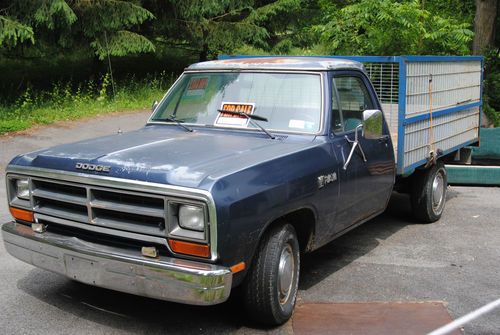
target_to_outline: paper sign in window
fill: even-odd
[[[247,117],[241,115],[219,112],[218,116],[215,122],[215,125],[222,126],[228,126],[247,127],[249,120]],[[223,102],[220,109],[229,111],[240,112],[251,115],[255,108],[255,103],[243,103],[227,102]]]
[[[209,78],[207,77],[194,77],[196,78],[192,78],[188,84],[187,90],[186,92],[186,96],[199,96],[203,95],[208,84]]]

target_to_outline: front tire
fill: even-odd
[[[249,317],[257,323],[274,326],[282,324],[290,318],[294,310],[298,288],[300,264],[300,254],[298,241],[294,227],[289,224],[283,224],[271,228],[262,239],[250,269],[243,284],[244,303]]]
[[[411,198],[412,209],[414,217],[423,222],[428,223],[434,222],[440,219],[444,210],[446,200],[447,182],[447,174],[443,162],[438,162],[427,170],[418,172],[414,177],[412,185]]]

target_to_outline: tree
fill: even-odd
[[[382,0],[378,1],[363,0],[344,6],[327,3],[324,8],[326,14],[323,23],[313,28],[320,34],[321,41],[329,52],[340,54],[394,55],[401,54],[469,54],[468,44],[472,39],[473,33],[470,29],[470,24],[458,21],[453,18],[440,16],[436,13],[432,13],[422,7],[422,3],[417,0],[398,1],[394,0]]]
[[[232,48],[239,43],[246,40],[258,41],[260,39],[264,38],[266,34],[264,30],[251,22],[245,20],[253,10],[253,0],[230,0],[214,1],[192,0],[179,1],[171,0],[169,2],[173,22],[163,21],[164,23],[159,22],[163,40],[172,40],[172,35],[175,39],[188,41],[189,45],[198,52],[200,62],[208,59],[209,53],[216,53],[221,50],[226,50]]]
[[[491,47],[494,45],[495,37],[495,32],[497,13],[497,0],[476,0],[476,12],[474,20],[474,28],[475,34],[473,44],[473,54],[478,55],[483,53],[487,47]]]
[[[122,56],[134,53],[154,51],[154,45],[144,36],[133,30],[146,21],[154,18],[153,14],[141,6],[139,1],[131,0],[23,0],[5,1],[0,0],[0,45],[4,51],[11,51],[15,52],[20,43],[29,41],[32,47],[24,46],[23,52],[31,52],[45,55],[52,50],[56,52],[62,49],[91,49],[101,60],[108,54],[114,56]]]
[[[157,36],[156,41],[172,46],[179,46],[195,50],[198,54],[199,61],[203,61],[220,53],[233,51],[243,45],[250,45],[268,49],[270,44],[275,45],[284,39],[283,31],[293,19],[294,15],[300,11],[303,0],[228,0],[214,1],[192,0],[179,1],[169,0],[167,8],[159,2],[148,6],[151,10],[159,15],[159,20],[154,22],[153,29]]]
[[[0,15],[0,46],[15,46],[20,43],[27,41],[34,43],[34,33],[32,28],[28,26],[23,24],[16,20],[7,16]]]

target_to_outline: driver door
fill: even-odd
[[[363,123],[363,111],[368,110],[381,109],[372,87],[365,75],[361,72],[355,71],[343,71],[332,73],[332,99],[337,98],[337,102],[332,102],[332,109],[334,109],[336,104],[338,111],[332,110],[332,128],[335,137],[334,150],[338,151],[337,156],[341,162],[339,177],[340,183],[340,199],[337,223],[341,230],[384,210],[391,194],[395,176],[394,155],[388,127],[382,117],[382,132],[379,137],[368,136],[371,138],[363,136],[361,127],[357,128],[358,134],[359,147],[355,148],[350,161],[346,162],[356,140],[356,128]]]

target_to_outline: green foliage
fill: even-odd
[[[120,30],[134,26],[155,18],[151,12],[140,6],[139,1],[121,0],[98,0],[90,1],[80,0],[78,8],[85,22],[89,26],[81,28],[87,36],[93,36],[105,30],[111,31]]]
[[[421,8],[421,2],[417,0],[408,0],[404,1],[388,0],[373,1],[369,0],[362,0],[343,7],[328,4],[325,9],[326,13],[324,23],[314,27],[321,40],[332,53],[341,54],[360,54],[387,55],[410,54],[470,54],[469,43],[473,37],[473,32],[469,29],[471,25],[466,22],[459,22],[452,18],[445,18]]]
[[[247,19],[259,25],[265,29],[268,37],[263,41],[257,45],[272,54],[289,54],[298,48],[309,48],[317,42],[317,38],[311,31],[310,27],[316,23],[318,23],[321,16],[320,9],[317,4],[317,1],[309,0],[282,0],[268,3],[255,9]]]
[[[68,4],[63,0],[44,0],[46,1],[41,1],[40,5],[34,13],[33,18],[36,24],[44,26],[51,30],[55,29],[57,25],[57,19],[61,19],[63,23],[69,26],[77,21],[77,16]]]
[[[129,106],[150,105],[150,99],[142,100],[141,96],[151,96],[140,78],[117,84],[116,100],[110,99],[110,76],[102,76],[105,58],[111,57],[114,75],[116,64],[118,76],[123,78],[127,73],[142,72],[135,67],[119,67],[119,62],[141,53],[145,63],[157,62],[171,71],[181,69],[192,61],[214,58],[221,53],[240,54],[317,55],[327,54],[372,55],[433,54],[470,54],[476,0],[205,0],[0,0],[0,71],[6,70],[0,78],[0,119],[0,132],[25,127],[32,123],[50,122],[51,118],[71,118],[89,111],[94,112]],[[485,78],[485,112],[491,120],[500,123],[500,64],[499,50],[491,50],[487,56]],[[57,77],[58,84],[50,86],[43,74],[50,73]],[[59,77],[64,75],[67,80],[76,75],[75,83],[61,85]],[[74,63],[70,72],[61,63]],[[85,72],[73,69],[84,63]],[[172,54],[183,54],[178,59]],[[500,37],[497,32],[497,46]]]
[[[130,30],[130,29],[156,17],[151,12],[139,5],[137,1],[117,0],[96,0],[92,1],[78,0],[74,5],[77,14],[80,18],[78,27],[81,32],[88,40],[95,54],[102,60],[108,55],[115,56],[122,56],[139,53],[150,52],[154,52],[155,48],[151,41],[145,36]]]
[[[131,54],[151,52],[155,52],[155,48],[152,42],[145,37],[139,34],[130,31],[122,30],[115,33],[108,38],[106,34],[101,38],[97,38],[90,44],[94,49],[97,56],[102,60],[109,54],[111,56],[125,56]]]
[[[485,55],[485,67],[484,72],[485,76],[483,93],[484,93],[483,99],[484,103],[483,110],[490,122],[496,127],[500,127],[500,49],[488,49]]]
[[[46,124],[61,120],[71,120],[103,113],[143,109],[149,108],[153,100],[159,100],[164,94],[175,78],[172,74],[168,75],[163,72],[158,74],[148,76],[141,80],[131,77],[118,83],[115,98],[110,97],[110,79],[109,74],[104,75],[99,81],[90,80],[82,83],[62,82],[55,82],[51,89],[46,91],[34,91],[29,88],[21,94],[14,104],[0,104],[0,134],[7,132],[18,131],[28,128],[35,124]]]
[[[490,99],[487,95],[484,100],[483,103],[483,111],[487,118],[490,123],[495,127],[500,127],[500,112],[499,110],[495,110],[494,108],[490,106],[490,102],[489,101],[491,100],[496,102],[498,98],[499,97],[494,97]]]
[[[267,36],[267,31],[248,18],[253,11],[253,0],[232,0],[212,1],[192,0],[178,1],[170,0],[169,2],[172,7],[175,24],[163,26],[165,34],[172,34],[178,38],[188,40],[193,47],[199,52],[199,56],[201,60],[205,60],[209,55],[215,55],[218,53],[234,49],[239,45],[246,42],[254,44],[261,43]]]
[[[34,33],[32,28],[17,21],[6,16],[0,15],[0,47],[4,46],[11,47],[16,46],[20,42],[31,41],[29,42],[34,43]]]
[[[260,23],[264,23],[268,24],[271,22],[276,22],[277,24],[281,24],[280,17],[287,17],[291,14],[302,8],[304,1],[300,0],[281,0],[272,2],[257,8],[249,14],[248,20],[253,22],[257,24]]]
[[[11,47],[16,47],[19,43],[29,40],[35,45],[29,48],[25,45],[21,48],[5,50],[18,56],[34,57],[43,57],[55,50],[70,50],[74,52],[84,52],[91,51],[102,60],[108,55],[120,56],[155,51],[154,45],[149,39],[137,31],[139,26],[148,20],[152,20],[156,17],[149,11],[141,6],[140,1],[133,0],[14,0],[7,6],[8,1],[0,1],[0,11],[9,14],[0,17],[0,47],[6,40]],[[109,43],[103,43],[107,37]]]

